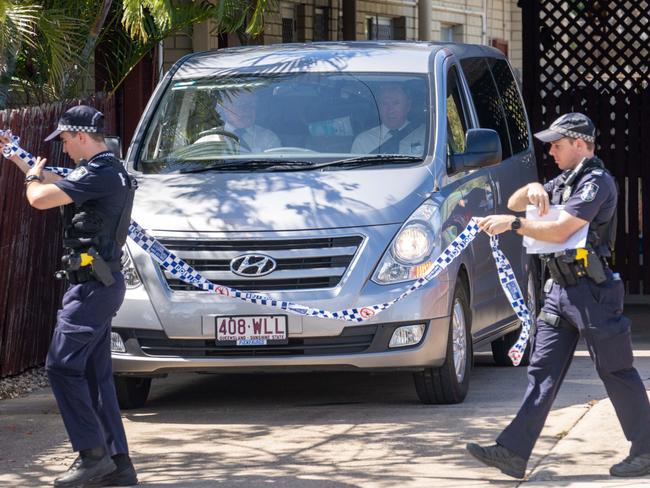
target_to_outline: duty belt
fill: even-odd
[[[563,287],[573,286],[577,284],[579,279],[585,277],[591,279],[597,284],[604,282],[608,278],[605,271],[608,267],[605,259],[586,249],[578,249],[552,255],[543,255],[542,257],[548,268],[551,278]]]
[[[88,265],[75,270],[64,270],[65,276],[61,276],[61,278],[67,278],[70,284],[79,284],[94,280],[95,281],[102,281],[93,273],[92,266]],[[116,272],[121,271],[121,263],[118,261],[106,262],[111,272]]]

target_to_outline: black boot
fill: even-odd
[[[130,458],[127,454],[118,454],[111,457],[117,467],[114,471],[94,481],[86,486],[95,488],[97,487],[120,486],[133,486],[138,484],[137,474]]]
[[[619,463],[613,465],[610,469],[610,475],[618,477],[638,477],[650,474],[650,452],[636,456],[629,456]]]
[[[509,476],[520,479],[524,478],[525,474],[527,461],[506,448],[498,444],[492,446],[484,447],[470,442],[466,447],[467,451],[474,457],[481,462],[487,465],[498,469]]]
[[[103,447],[98,447],[93,449],[81,450],[78,457],[63,475],[55,479],[54,486],[58,488],[75,488],[84,487],[90,482],[105,475],[114,471],[116,467],[111,458]]]

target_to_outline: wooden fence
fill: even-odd
[[[55,280],[54,273],[61,268],[61,222],[59,209],[39,211],[29,206],[24,195],[23,173],[17,169],[13,163],[0,156],[0,377],[15,374],[44,362],[64,286],[63,282]],[[61,151],[60,144],[44,143],[43,139],[54,129],[61,114],[70,107],[82,102],[70,101],[12,110],[0,111],[0,128],[10,129],[21,138],[20,146],[33,154],[48,157],[47,165],[72,167],[73,163]],[[104,113],[108,122],[113,120],[113,101],[98,97],[84,102],[92,104]]]

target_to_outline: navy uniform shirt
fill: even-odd
[[[564,204],[564,211],[573,216],[594,224],[599,225],[612,220],[616,212],[617,198],[617,188],[614,179],[609,172],[603,169],[592,169],[581,175],[577,181],[569,198]],[[598,255],[605,256],[611,255],[607,243],[603,242],[595,250]],[[544,184],[544,188],[551,199],[553,187],[561,175]]]
[[[101,152],[88,161],[80,163],[75,170],[68,174],[65,178],[53,183],[70,197],[79,211],[96,210],[102,217],[104,224],[104,229],[109,229],[107,233],[113,235],[119,221],[129,190],[126,171],[121,171],[112,165],[110,160],[117,161],[110,152]],[[113,245],[99,250],[106,262],[119,260],[122,252],[114,242]]]

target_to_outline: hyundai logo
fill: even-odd
[[[272,272],[276,269],[277,264],[275,260],[269,256],[258,254],[245,254],[234,258],[230,262],[230,270],[235,274],[246,277],[257,277],[266,275]]]

